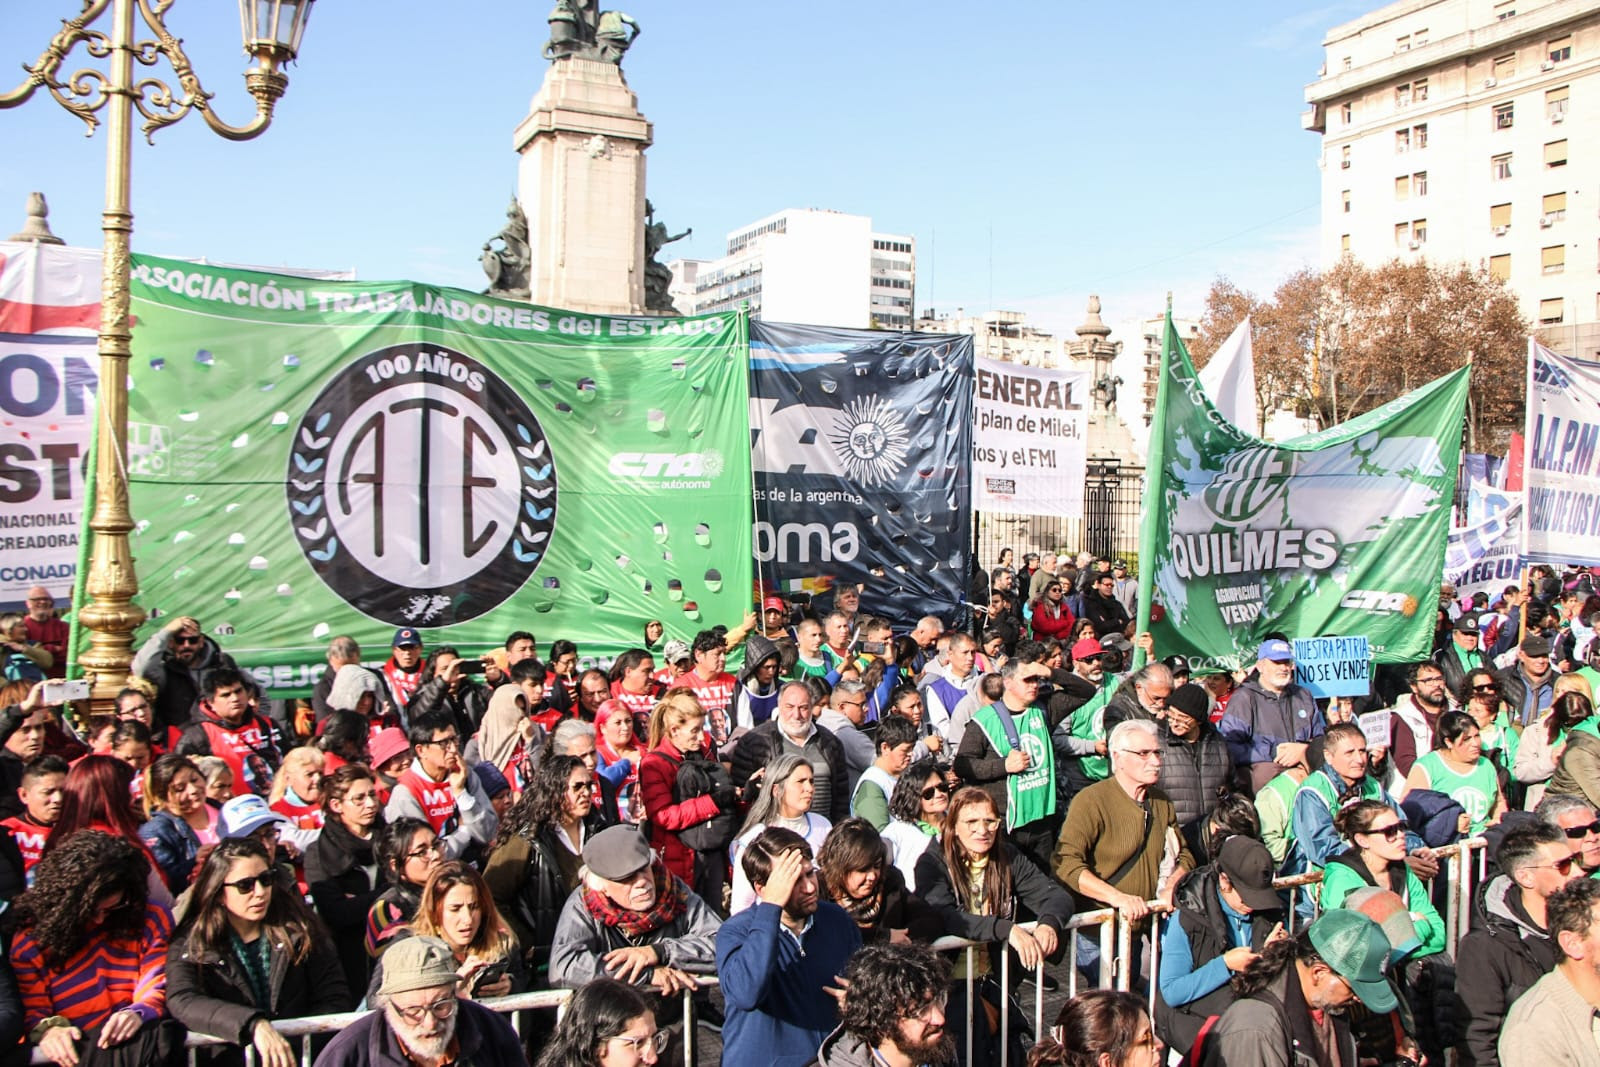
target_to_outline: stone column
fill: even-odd
[[[552,63],[526,117],[514,132],[514,147],[520,153],[518,196],[529,225],[531,302],[540,305],[609,314],[636,314],[644,312],[645,149],[652,143],[652,126],[638,111],[635,97],[616,64],[574,57]]]

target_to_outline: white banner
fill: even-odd
[[[1246,316],[1232,331],[1198,375],[1201,384],[1217,410],[1236,427],[1253,437],[1261,437],[1261,428],[1258,416],[1250,318]]]
[[[975,420],[973,467],[973,508],[984,513],[1078,516],[1082,514],[1090,376],[1086,371],[1049,369],[978,357],[976,361]]]
[[[1458,599],[1484,591],[1492,604],[1507,586],[1519,584],[1519,557],[1521,545],[1523,512],[1522,503],[1518,502],[1484,522],[1473,527],[1451,530],[1447,546],[1444,579],[1455,586]]]
[[[1530,362],[1526,430],[1526,556],[1531,560],[1600,565],[1600,364],[1566,358],[1530,340]]]
[[[76,570],[84,488],[83,478],[93,423],[93,405],[97,382],[96,332],[99,324],[100,252],[47,245],[0,242],[0,604],[20,604],[31,586],[42,585],[61,601],[70,596]]]

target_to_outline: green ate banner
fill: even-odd
[[[1234,666],[1251,661],[1264,634],[1277,631],[1294,638],[1365,636],[1378,663],[1415,661],[1429,654],[1455,487],[1469,373],[1465,367],[1344,424],[1285,443],[1267,443],[1243,433],[1219,414],[1206,395],[1169,316],[1151,440],[1141,542],[1141,625],[1152,631],[1157,655],[1183,654],[1207,666]]]
[[[137,256],[133,272],[134,329],[128,463],[141,606],[154,615],[145,632],[173,614],[189,614],[279,696],[308,690],[320,673],[329,637],[349,633],[371,660],[382,660],[397,628],[419,628],[428,646],[451,643],[468,656],[499,646],[515,630],[534,631],[543,654],[555,637],[576,640],[583,660],[601,663],[642,642],[645,622],[659,618],[671,638],[743,619],[752,600],[751,501],[746,320],[735,314],[685,318],[617,317],[568,312],[407,282],[331,282]]]

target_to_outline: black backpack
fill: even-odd
[[[734,784],[725,766],[697,751],[687,754],[678,769],[674,786],[674,803],[681,803],[694,798],[719,793],[725,796],[734,795]],[[679,831],[678,836],[685,846],[697,852],[718,852],[726,849],[736,834],[736,811],[719,809],[718,814],[709,819]]]

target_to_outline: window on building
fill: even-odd
[[[1350,71],[1352,68],[1352,57],[1348,56],[1344,56],[1342,62],[1342,71]]]
[[[1546,115],[1548,120],[1552,122],[1563,122],[1567,116],[1569,105],[1569,86],[1563,86],[1555,89],[1548,90],[1545,95]]]
[[[1351,195],[1350,190],[1342,190],[1341,195],[1343,213],[1349,214],[1351,210]]]
[[[1416,79],[1412,84],[1412,98],[1414,103],[1422,103],[1428,99],[1428,80],[1424,78],[1420,79]]]
[[[1504,102],[1493,106],[1493,128],[1497,130],[1511,129],[1514,121],[1514,106],[1512,102]]]
[[[1564,191],[1545,195],[1542,200],[1542,213],[1543,219],[1551,223],[1563,220],[1566,216],[1567,196]]]
[[[1348,126],[1353,123],[1353,102],[1347,101],[1341,105],[1341,120],[1343,125]]]
[[[1494,4],[1493,11],[1496,20],[1503,20],[1516,14],[1515,4],[1515,0],[1501,0]]]
[[[1412,142],[1414,149],[1421,150],[1428,148],[1428,125],[1424,123],[1413,127],[1412,132]]]
[[[1493,205],[1490,209],[1490,226],[1497,229],[1510,226],[1512,218],[1512,206],[1509,202],[1504,204]]]
[[[1343,234],[1340,239],[1341,253],[1349,253],[1351,247],[1349,234]]]
[[[1411,35],[1408,34],[1397,37],[1394,52],[1399,53],[1409,51],[1411,47]]]
[[[1428,224],[1426,219],[1413,220],[1411,232],[1411,238],[1413,243],[1418,244],[1425,244],[1427,240],[1427,236]]]
[[[1563,320],[1563,300],[1559,298],[1540,299],[1539,310],[1539,320],[1542,325],[1560,324]]]
[[[1395,101],[1396,107],[1403,108],[1409,106],[1412,102],[1412,87],[1411,83],[1406,83],[1398,86],[1395,91]]]
[[[1560,63],[1570,59],[1572,50],[1572,37],[1568,35],[1547,42],[1548,60],[1552,63]]]
[[[1545,165],[1550,168],[1566,166],[1568,157],[1567,148],[1568,140],[1563,139],[1558,141],[1547,143],[1544,150],[1544,157]]]
[[[1511,53],[1494,58],[1492,74],[1498,82],[1512,78],[1516,72],[1516,53]]]
[[[1403,222],[1395,224],[1394,233],[1395,247],[1402,248],[1408,244],[1410,236],[1410,228],[1408,223]]]
[[[1351,146],[1346,145],[1341,147],[1341,155],[1340,164],[1342,169],[1349,169],[1351,165]]]
[[[1489,272],[1492,277],[1504,281],[1509,280],[1511,271],[1511,254],[1502,254],[1489,257]]]
[[[1491,160],[1491,171],[1493,180],[1508,180],[1511,176],[1512,153],[1504,153],[1493,156]]]
[[[1401,201],[1408,199],[1410,195],[1410,186],[1411,184],[1409,175],[1403,175],[1395,178],[1395,196],[1396,200]]]
[[[1421,47],[1427,45],[1429,38],[1429,30],[1426,28],[1415,31],[1412,35],[1412,41],[1413,47]]]
[[[1397,154],[1403,154],[1409,151],[1411,146],[1411,132],[1409,128],[1403,128],[1396,131],[1395,136],[1395,150]]]
[[[1541,265],[1543,274],[1555,274],[1564,272],[1565,258],[1565,245],[1545,246],[1541,250]]]
[[[1412,175],[1412,190],[1414,196],[1421,197],[1427,196],[1428,191],[1428,179],[1427,172],[1418,172]]]

